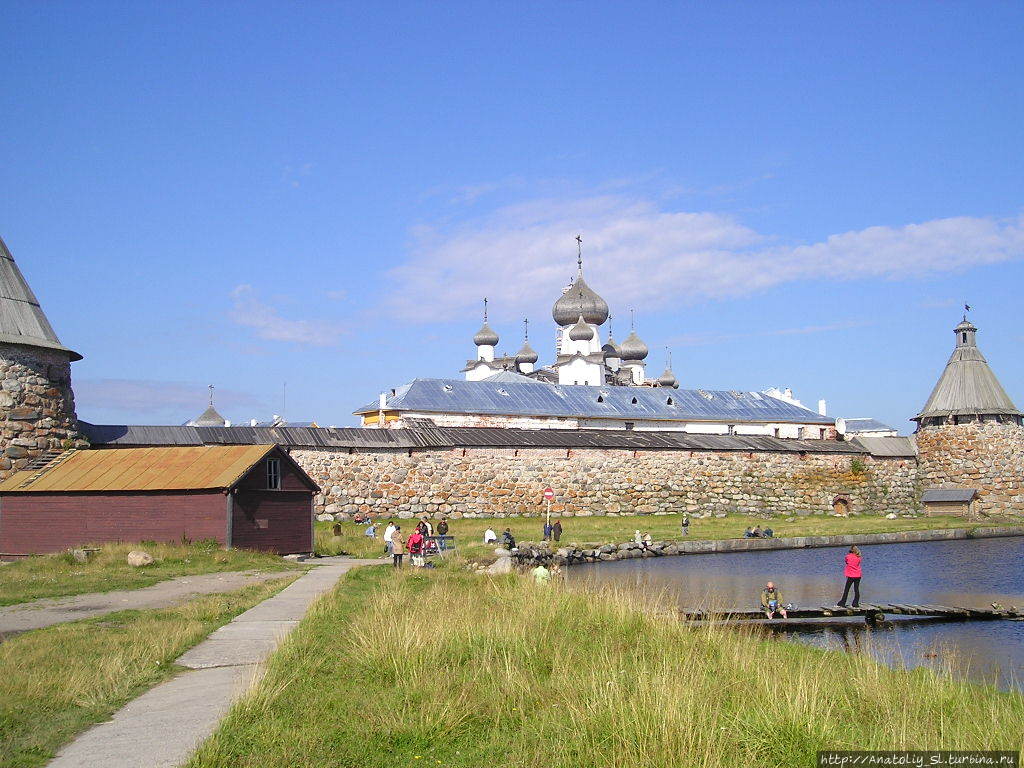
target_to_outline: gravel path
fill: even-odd
[[[117,611],[162,608],[180,604],[197,596],[238,590],[248,585],[288,575],[289,571],[251,571],[213,573],[179,577],[138,589],[86,594],[57,598],[47,598],[0,608],[0,640],[6,634],[23,632],[65,622],[98,616]]]

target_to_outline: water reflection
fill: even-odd
[[[567,570],[568,578],[576,583],[617,584],[673,594],[682,609],[747,610],[758,608],[760,591],[765,581],[772,580],[782,589],[784,601],[802,607],[832,606],[842,593],[844,548],[682,556],[575,566]],[[938,604],[988,608],[992,602],[1024,609],[1024,538],[993,539],[864,546],[862,601],[868,603]],[[835,625],[805,621],[775,622],[763,631],[778,633],[818,647],[841,650],[866,650],[887,663],[897,665],[942,667],[955,660],[970,677],[1024,690],[1024,621],[961,622],[899,619],[876,629],[868,628],[861,618]]]

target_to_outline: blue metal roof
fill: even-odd
[[[762,393],[639,387],[563,385],[534,381],[527,383],[488,380],[468,381],[453,379],[417,379],[398,388],[387,399],[386,410],[434,413],[452,413],[629,419],[708,421],[733,423],[746,422],[782,422],[833,425],[833,419]],[[372,402],[356,410],[355,414],[372,413],[379,411],[379,403]]]

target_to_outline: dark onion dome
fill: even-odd
[[[643,360],[648,356],[649,350],[646,344],[639,338],[634,329],[620,346],[621,356],[622,361],[639,361]]]
[[[536,363],[538,360],[538,354],[533,350],[528,341],[524,341],[523,347],[516,353],[515,360],[518,363]]]
[[[661,387],[669,387],[673,388],[678,386],[677,380],[670,368],[668,366],[657,380],[657,384]]]
[[[569,338],[574,341],[592,340],[594,336],[594,331],[590,326],[586,324],[583,315],[579,315],[576,324],[569,330]]]
[[[588,324],[601,325],[606,321],[609,315],[609,307],[606,301],[593,291],[586,283],[583,277],[580,273],[567,290],[555,303],[552,310],[552,316],[557,325],[564,327],[570,325],[581,315]]]
[[[486,321],[475,335],[473,340],[476,346],[481,346],[486,345],[493,346],[497,345],[499,338],[497,334],[489,325]]]
[[[606,360],[613,359],[621,359],[622,354],[619,346],[618,346],[610,335],[608,341],[602,348],[602,351]]]

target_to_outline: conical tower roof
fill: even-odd
[[[978,329],[966,317],[954,328],[956,346],[944,370],[923,409],[914,419],[918,421],[927,418],[966,415],[1021,415],[1001,385],[977,346],[975,336]]]
[[[189,423],[190,426],[205,427],[221,427],[225,426],[227,422],[224,418],[211,404],[202,414]]]
[[[0,342],[51,349],[67,353],[72,361],[83,359],[81,355],[63,346],[60,342],[36,298],[2,239],[0,239]]]

